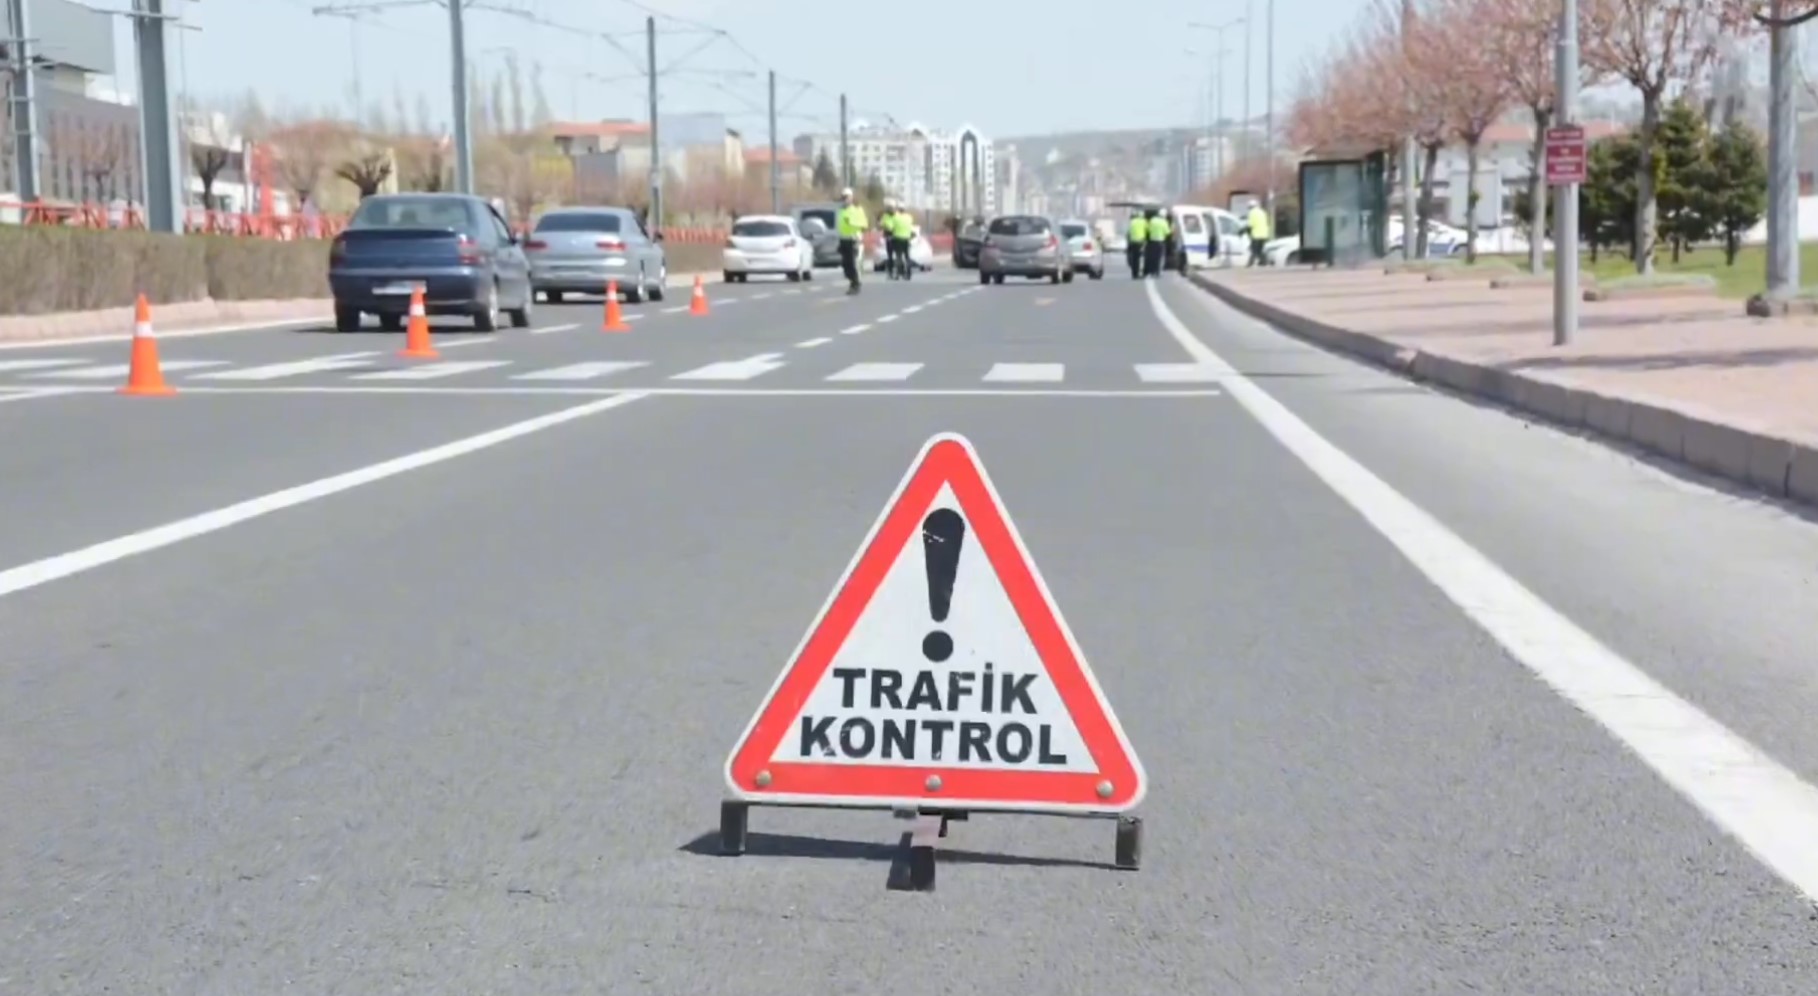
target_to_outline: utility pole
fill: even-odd
[[[1416,207],[1416,188],[1415,175],[1417,154],[1415,137],[1411,131],[1404,139],[1401,160],[1401,171],[1403,239],[1403,260],[1410,261],[1414,259],[1419,240],[1417,236],[1419,222]],[[1411,26],[1415,13],[1413,0],[1403,0],[1401,7],[1400,41],[1404,57],[1409,54]]]
[[[1787,14],[1785,0],[1773,0],[1771,5],[1770,48],[1767,227],[1767,264],[1765,297],[1769,300],[1786,300],[1798,295],[1800,284],[1797,163],[1797,121],[1794,82],[1800,71],[1798,27],[1785,25]]]
[[[449,12],[452,77],[452,110],[455,153],[455,186],[457,192],[472,195],[474,191],[474,170],[470,126],[470,113],[463,10],[465,0],[446,0]]]
[[[1577,183],[1560,186],[1554,208],[1555,279],[1554,294],[1554,346],[1568,346],[1576,334],[1578,306],[1579,203]],[[1563,0],[1556,57],[1556,116],[1560,125],[1576,124],[1578,96],[1579,70],[1577,0]]]
[[[1272,235],[1275,230],[1275,190],[1274,185],[1275,163],[1274,76],[1274,24],[1275,0],[1267,0],[1266,19],[1266,91],[1265,156],[1267,163],[1267,186],[1265,200],[1265,208],[1269,215]]]
[[[853,184],[852,168],[850,158],[848,123],[848,98],[843,92],[839,98],[839,131],[842,186],[850,188]]]
[[[39,148],[36,124],[36,76],[32,53],[33,39],[26,0],[9,0],[6,43],[12,55],[11,120],[13,124],[17,167],[19,198],[24,205],[31,205],[40,199],[39,178]]]
[[[772,214],[781,214],[781,197],[778,155],[776,72],[772,69],[768,74],[768,119],[769,141],[769,176]]]
[[[134,0],[132,11],[139,78],[142,174],[145,185],[146,224],[150,231],[176,234],[182,231],[187,198],[183,194],[183,182],[186,175],[179,161],[176,125],[167,54],[167,24],[176,17],[165,12],[165,0]]]
[[[1253,75],[1252,55],[1253,15],[1251,0],[1245,0],[1244,23],[1244,80],[1242,89],[1243,115],[1241,130],[1245,152],[1249,151],[1252,122],[1251,88]],[[1246,155],[1240,152],[1238,160],[1242,161]]]
[[[646,47],[650,152],[650,168],[649,172],[651,227],[660,231],[664,223],[663,202],[663,169],[660,140],[657,46],[657,33],[655,16],[646,16]]]

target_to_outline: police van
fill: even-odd
[[[1228,267],[1241,264],[1247,256],[1248,248],[1243,222],[1231,212],[1215,206],[1189,205],[1173,205],[1168,209],[1171,224],[1180,235],[1188,269]]]

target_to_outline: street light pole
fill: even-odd
[[[13,60],[10,117],[13,125],[18,191],[21,202],[30,205],[40,200],[39,179],[39,145],[36,125],[37,111],[34,43],[27,0],[10,0],[8,7],[8,36],[5,40]]]
[[[768,124],[769,146],[769,177],[772,214],[781,214],[780,174],[778,160],[777,103],[776,89],[777,79],[775,71],[771,70],[768,75]]]
[[[1274,183],[1276,163],[1274,106],[1274,24],[1275,0],[1267,0],[1266,19],[1266,106],[1265,142],[1267,169],[1267,184],[1265,204],[1273,229],[1275,214],[1275,187]]]
[[[1405,262],[1415,259],[1419,222],[1416,206],[1416,185],[1415,176],[1417,153],[1415,138],[1411,131],[1403,140],[1401,171],[1403,239],[1402,255]],[[1411,22],[1414,16],[1414,0],[1403,0],[1401,8],[1400,40],[1404,58],[1409,50]]]
[[[1800,280],[1797,161],[1797,122],[1794,80],[1799,73],[1798,28],[1784,24],[1787,14],[1785,0],[1773,0],[1771,5],[1770,48],[1767,225],[1767,264],[1765,296],[1768,300],[1786,300],[1798,294]]]
[[[659,104],[656,21],[654,15],[646,18],[646,46],[649,128],[649,158],[650,226],[660,232],[665,222],[663,199],[663,167],[660,140]]]
[[[463,9],[465,0],[447,0],[449,15],[452,76],[452,100],[453,136],[455,148],[455,185],[458,193],[474,194],[473,155],[470,128],[470,117]]]
[[[1252,121],[1251,89],[1253,76],[1252,53],[1253,21],[1252,0],[1245,0],[1244,23],[1244,80],[1242,89],[1243,117],[1240,133],[1245,152],[1239,154],[1239,161],[1243,160],[1245,155],[1249,150]]]
[[[1554,346],[1570,345],[1577,328],[1578,297],[1579,207],[1577,183],[1560,185],[1554,207],[1555,221]],[[1579,75],[1577,31],[1578,13],[1577,0],[1563,0],[1556,57],[1556,115],[1560,126],[1576,124]]]

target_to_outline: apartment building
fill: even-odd
[[[107,13],[66,0],[27,0],[34,42],[38,163],[42,198],[54,202],[137,200],[142,189],[137,108],[118,98],[111,83],[116,67],[112,18]],[[16,201],[18,155],[14,117],[19,107],[15,90],[16,52],[0,40],[0,157],[0,202]]]
[[[888,195],[919,211],[995,214],[1003,201],[1002,178],[992,142],[970,124],[948,133],[913,122],[903,128],[879,127],[860,122],[847,130],[855,186],[863,183],[875,175]],[[799,136],[793,144],[795,154],[812,165],[824,153],[837,170],[840,158],[840,137],[836,133]]]

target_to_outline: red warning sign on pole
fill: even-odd
[[[754,803],[1115,814],[1134,808],[1146,793],[1145,772],[967,439],[943,433],[925,446],[727,761],[725,779],[736,798]]]

